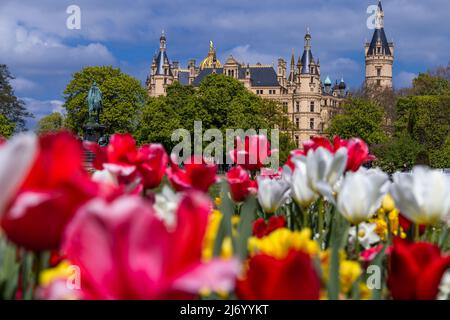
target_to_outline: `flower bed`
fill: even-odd
[[[448,272],[450,261],[448,236],[450,212],[450,178],[442,172],[419,166],[410,173],[396,173],[392,180],[379,169],[367,169],[362,166],[374,159],[365,143],[358,139],[343,140],[337,137],[331,142],[323,137],[305,142],[303,150],[293,150],[286,164],[277,172],[263,170],[263,158],[248,164],[261,136],[250,137],[231,157],[236,161],[240,153],[244,160],[219,179],[216,166],[195,156],[181,168],[158,143],[137,147],[133,138],[127,134],[114,134],[107,148],[90,143],[83,146],[96,155],[93,165],[96,170],[91,176],[83,167],[83,150],[80,142],[67,132],[39,136],[27,134],[0,143],[0,212],[1,222],[0,245],[0,295],[6,299],[346,299],[447,299],[449,294]],[[212,200],[207,191],[218,186],[220,196]]]

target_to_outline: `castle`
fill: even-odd
[[[323,135],[333,115],[337,113],[347,97],[347,87],[343,78],[333,84],[328,76],[322,82],[320,63],[319,59],[315,59],[312,52],[311,35],[308,28],[304,38],[304,49],[296,64],[293,52],[290,61],[288,74],[286,60],[279,58],[276,71],[272,65],[266,65],[258,63],[254,65],[240,63],[231,56],[222,64],[217,57],[214,45],[211,41],[207,55],[197,66],[195,60],[190,60],[186,69],[181,68],[178,61],[170,61],[167,54],[166,43],[166,38],[163,32],[160,38],[160,47],[152,62],[150,73],[147,79],[147,88],[150,96],[165,95],[167,86],[176,81],[184,85],[191,85],[197,88],[203,78],[211,74],[223,74],[239,80],[247,89],[264,98],[275,100],[282,104],[284,111],[292,122],[295,129],[291,132],[293,140],[300,146],[302,142],[314,136]],[[373,85],[392,88],[392,71],[394,47],[392,42],[388,42],[384,30],[384,13],[380,0],[375,21],[375,28],[371,42],[365,44],[365,62],[366,68],[365,77],[366,85]]]

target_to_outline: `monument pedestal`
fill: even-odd
[[[105,131],[106,127],[103,125],[93,122],[88,122],[87,124],[83,126],[83,140],[88,141],[94,142],[98,143],[100,138],[104,136]]]

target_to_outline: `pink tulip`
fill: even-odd
[[[192,156],[189,160],[184,163],[184,170],[177,165],[175,155],[172,155],[171,159],[170,166],[167,170],[167,175],[170,182],[176,191],[197,190],[207,192],[211,185],[218,181],[216,174],[217,170],[217,165],[213,164],[209,164],[200,156]]]
[[[240,165],[229,170],[226,175],[228,182],[230,186],[230,190],[231,198],[236,202],[242,202],[247,198],[250,193],[256,193],[257,189],[256,181],[251,179],[249,173],[244,169]]]
[[[232,290],[239,267],[234,259],[225,261],[214,259],[205,264],[201,259],[202,244],[211,207],[211,203],[202,193],[188,192],[181,201],[176,213],[176,226],[168,232],[164,223],[156,216],[151,203],[137,196],[123,196],[110,203],[100,199],[93,200],[81,209],[67,229],[63,246],[63,250],[70,262],[80,268],[82,297],[86,299],[178,299],[194,298],[200,289],[221,290]]]
[[[264,166],[266,158],[269,157],[274,150],[270,150],[270,143],[265,135],[253,135],[249,136],[245,136],[244,143],[239,136],[236,139],[236,147],[230,154],[232,161],[238,165],[242,166],[245,169],[253,171],[258,170]]]

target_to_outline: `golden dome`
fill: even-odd
[[[200,63],[200,68],[201,70],[205,68],[218,68],[222,67],[222,66],[221,62],[217,59],[216,55],[216,51],[215,49],[212,41],[210,41],[210,45],[208,54],[206,58]]]

